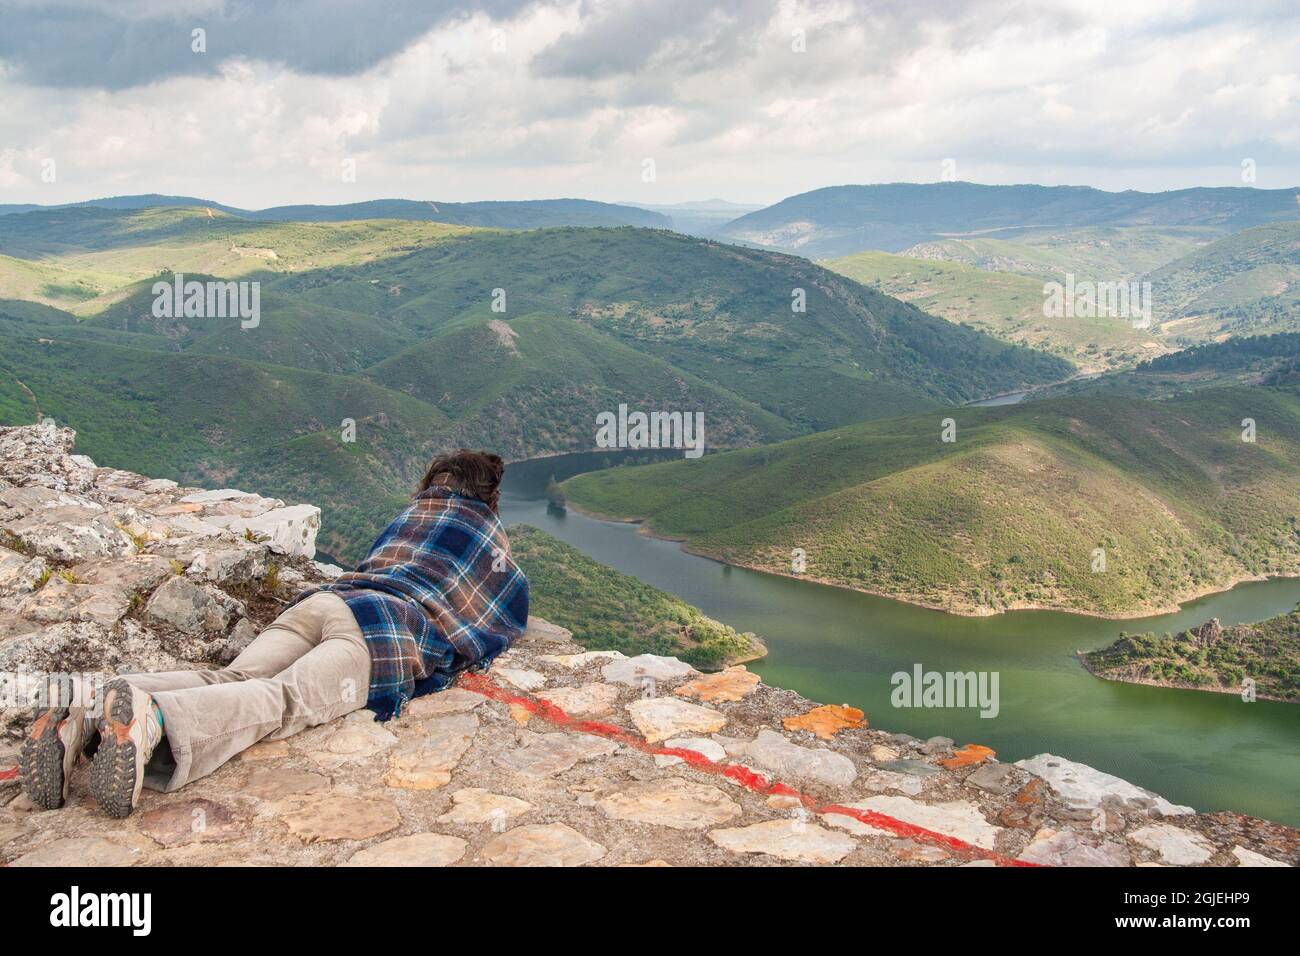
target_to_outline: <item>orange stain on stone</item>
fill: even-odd
[[[866,724],[864,711],[845,705],[824,705],[815,708],[802,715],[784,718],[783,724],[787,730],[809,730],[821,739],[830,739],[841,730],[860,726]]]
[[[1023,806],[1033,804],[1038,804],[1042,802],[1044,796],[1040,793],[1043,783],[1041,778],[1033,778],[1021,790],[1016,793],[1014,798],[1016,803]]]
[[[966,746],[956,751],[952,757],[939,761],[941,765],[948,769],[956,769],[977,764],[995,756],[995,751],[983,745],[967,744]]]
[[[688,682],[674,691],[678,695],[711,702],[740,700],[753,691],[760,682],[759,676],[750,672],[742,665],[735,665],[717,673],[707,675]]]

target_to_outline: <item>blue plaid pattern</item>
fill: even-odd
[[[348,604],[366,640],[371,658],[371,677],[367,705],[382,720],[399,715],[407,700],[446,687],[462,669],[486,664],[511,645],[526,627],[529,604],[528,580],[511,558],[509,542],[498,517],[486,503],[439,486],[425,490],[381,533],[364,561],[353,571],[296,597],[294,604],[317,591],[335,592]]]

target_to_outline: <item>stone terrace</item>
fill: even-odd
[[[1011,865],[1293,865],[1300,860],[1300,831],[1233,813],[1199,814],[1087,766],[1049,755],[1004,765],[986,748],[939,738],[923,741],[877,729],[853,707],[817,705],[737,667],[707,676],[672,658],[585,651],[566,631],[534,618],[525,637],[486,672],[472,673],[443,693],[415,700],[399,720],[377,724],[366,710],[284,741],[262,742],[210,776],[172,795],[145,791],[140,808],[124,822],[97,815],[81,766],[65,809],[34,812],[18,789],[14,764],[24,712],[0,711],[10,735],[0,743],[0,862],[9,865]],[[231,658],[303,586],[338,573],[311,560],[319,511],[233,491],[203,492],[96,466],[71,452],[72,432],[36,428],[0,429],[0,671],[105,671],[218,666]]]

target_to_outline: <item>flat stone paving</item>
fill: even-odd
[[[1090,807],[1078,773],[1070,774],[1064,800],[1045,779],[964,746],[926,744],[869,727],[869,715],[823,708],[736,670],[708,678],[669,662],[640,661],[656,674],[651,698],[645,686],[603,680],[602,666],[621,679],[632,673],[624,658],[585,655],[564,630],[540,622],[487,672],[468,675],[452,690],[415,701],[400,719],[377,725],[365,710],[283,741],[262,743],[202,780],[172,795],[146,791],[137,812],[123,822],[97,815],[80,767],[68,806],[56,812],[31,811],[12,783],[0,783],[0,860],[15,866],[100,865],[501,865],[1056,865],[1294,865],[1300,850],[1297,831],[1233,815],[1165,814],[1127,785]]]

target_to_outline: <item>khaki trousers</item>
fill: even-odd
[[[155,790],[171,791],[208,774],[259,740],[285,738],[363,707],[368,697],[370,657],[363,635],[346,603],[335,594],[320,591],[284,612],[224,669],[125,675],[130,684],[151,694],[162,712],[164,737],[146,769],[145,784]]]

